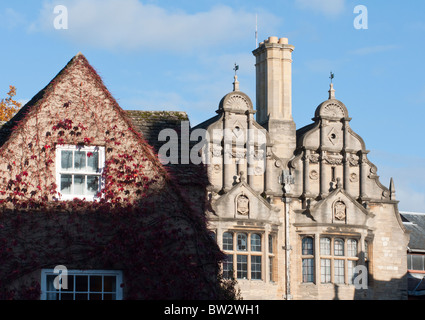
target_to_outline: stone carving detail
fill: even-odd
[[[325,158],[325,159],[328,164],[335,165],[341,165],[343,161],[343,156],[341,155],[327,155]]]
[[[319,174],[316,170],[312,170],[309,175],[310,179],[313,180],[318,180],[319,178]]]
[[[340,105],[332,103],[333,104],[329,104],[323,107],[321,111],[321,116],[326,116],[330,117],[341,118],[345,117],[345,114],[343,109]]]
[[[247,100],[243,96],[239,95],[233,95],[227,100],[224,107],[227,108],[229,108],[237,110],[248,110],[249,108],[249,104]]]
[[[212,153],[214,157],[221,157],[222,153],[222,147],[217,145],[214,145],[212,148]]]
[[[319,154],[313,153],[311,153],[309,157],[310,161],[310,163],[316,164],[320,162],[319,161],[320,157]]]
[[[344,221],[346,217],[346,205],[341,201],[337,201],[334,205],[334,218],[339,221]]]
[[[246,149],[236,148],[235,148],[232,155],[233,155],[233,157],[240,160],[241,159],[245,159],[246,155]]]
[[[249,201],[248,197],[242,194],[237,199],[237,204],[236,202],[237,208],[237,213],[241,215],[245,215],[245,216],[249,214]]]
[[[360,160],[359,156],[353,154],[350,154],[349,158],[348,156],[348,159],[350,166],[354,167],[359,165],[359,158]]]
[[[336,133],[335,132],[334,128],[332,128],[329,133],[328,136],[329,141],[334,145],[338,142],[338,137]]]
[[[351,173],[350,176],[350,181],[353,182],[358,182],[359,180],[358,175],[355,173]]]

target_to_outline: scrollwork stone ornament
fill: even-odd
[[[315,170],[311,170],[310,174],[309,175],[310,179],[313,180],[317,180],[319,179],[319,175],[317,171]]]
[[[350,176],[350,181],[353,182],[358,182],[359,180],[358,175],[355,173],[351,173]]]
[[[227,100],[224,107],[227,108],[229,108],[237,110],[248,110],[249,108],[249,104],[247,100],[241,95],[233,95]]]
[[[343,109],[340,105],[333,103],[329,104],[328,104],[323,107],[320,113],[321,116],[336,118],[343,118],[345,117],[345,113]]]
[[[359,156],[353,154],[350,154],[349,158],[348,156],[348,159],[350,166],[355,167],[359,165],[359,158],[360,160]]]
[[[315,154],[311,153],[309,157],[310,163],[315,164],[319,163],[319,161],[320,157],[319,154],[313,153]]]
[[[339,155],[327,155],[325,158],[325,159],[328,164],[335,165],[341,165],[343,161],[343,156]]]

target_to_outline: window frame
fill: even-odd
[[[355,275],[353,270],[355,266],[357,266],[360,260],[360,253],[359,249],[360,239],[354,236],[328,235],[320,235],[320,250],[318,258],[320,262],[320,273],[321,277],[320,282],[322,284],[345,284],[352,285]],[[324,252],[322,251],[324,239],[330,240],[329,244],[330,248],[330,252]],[[348,247],[355,242],[355,255],[352,255],[353,251]],[[322,260],[330,260],[330,265],[322,263]],[[340,275],[336,270],[344,272]],[[342,244],[342,248],[336,244]],[[338,265],[342,263],[343,267]],[[326,271],[322,269],[326,267]],[[343,277],[344,281],[340,281]],[[338,276],[339,281],[336,280]],[[330,280],[329,277],[329,272],[330,274]]]
[[[267,274],[265,257],[274,257],[274,254],[266,252],[267,246],[264,239],[265,239],[264,232],[251,230],[227,230],[222,233],[222,249],[229,260],[231,255],[233,258],[233,278],[239,280],[266,281]],[[229,275],[228,264],[226,261],[226,266],[222,263],[223,276],[227,279],[232,279]],[[233,244],[232,247],[228,241],[232,240]],[[246,246],[246,249],[240,247],[242,247]]]
[[[305,284],[311,283],[315,283],[315,263],[316,265],[315,256],[315,240],[314,236],[310,235],[306,235],[301,237],[301,276],[301,282]],[[312,242],[307,243],[307,240],[309,240]]]
[[[105,181],[104,180],[103,173],[105,166],[105,146],[90,146],[68,145],[56,145],[56,166],[55,170],[56,176],[57,194],[58,200],[64,201],[68,200],[79,199],[84,199],[88,201],[95,201],[100,198],[96,195],[104,188]],[[72,170],[66,171],[62,170],[61,157],[63,151],[72,151],[74,155],[74,151],[94,152],[98,152],[98,167],[96,173],[89,171],[80,171]],[[99,185],[97,193],[94,195],[84,195],[72,193],[70,194],[65,194],[61,193],[61,175],[68,175],[75,176],[79,175],[87,177],[88,176],[94,176],[98,177],[99,181]]]
[[[102,294],[102,299],[104,294],[115,294],[115,300],[123,300],[123,290],[122,286],[123,280],[123,272],[120,270],[88,270],[74,269],[72,270],[67,270],[67,276],[73,276],[75,281],[76,276],[88,276],[88,287],[87,291],[77,291],[75,285],[73,286],[73,290],[67,291],[65,292],[68,294],[72,293],[75,301],[75,294],[87,294],[89,301],[90,294]],[[103,288],[101,292],[97,291],[90,292],[90,276],[116,276],[115,289],[115,293],[109,292],[105,293]],[[40,300],[47,300],[47,295],[50,293],[59,294],[59,298],[62,293],[62,288],[51,290],[47,289],[48,282],[47,280],[47,276],[54,276],[56,277],[60,275],[54,272],[54,269],[42,269],[41,272],[41,283],[40,281],[41,291]]]

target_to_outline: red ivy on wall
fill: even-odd
[[[223,255],[208,234],[204,212],[203,199],[192,199],[173,181],[141,134],[134,129],[122,110],[104,86],[100,78],[88,63],[83,56],[76,56],[44,90],[25,106],[9,124],[9,138],[0,148],[0,157],[4,164],[0,169],[0,299],[38,299],[40,291],[39,279],[31,272],[44,268],[51,268],[62,263],[70,268],[93,269],[124,269],[126,297],[130,299],[185,299],[229,297],[228,290],[224,293],[222,284],[218,277],[218,264]],[[57,201],[58,196],[55,172],[55,157],[56,147],[62,144],[81,146],[104,146],[106,155],[105,168],[102,175],[105,184],[96,203],[77,199],[70,201]],[[113,106],[105,109],[105,101]]]

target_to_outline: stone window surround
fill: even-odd
[[[230,229],[214,230],[219,248],[227,255],[233,255],[234,278],[240,281],[260,281],[274,283],[277,278],[277,261],[276,257],[277,239],[277,234],[274,232],[269,232],[262,229],[244,229],[228,228]],[[248,277],[245,279],[237,279],[237,255],[247,255],[248,257],[248,271],[247,269]],[[261,256],[261,279],[251,279],[251,260],[250,256]],[[237,235],[242,233],[248,234],[247,242],[248,246],[247,251],[237,251]],[[223,236],[226,232],[233,234],[233,250],[223,250]],[[251,234],[258,234],[261,238],[261,251],[251,251]],[[273,253],[269,253],[269,236],[272,236]],[[270,260],[272,260],[273,266],[270,265]]]
[[[344,233],[311,232],[311,233],[306,232],[306,233],[299,234],[300,266],[300,283],[303,285],[345,285],[352,286],[348,278],[348,266],[347,261],[357,261],[357,264],[365,264],[368,269],[369,279],[372,274],[372,257],[371,253],[372,247],[372,239],[361,234],[348,232]],[[313,262],[314,273],[312,282],[303,282],[303,269],[302,260],[305,259],[313,259],[314,263]],[[331,281],[326,283],[321,283],[321,258],[331,259]],[[339,259],[344,261],[344,283],[334,283],[334,265],[332,260]],[[331,256],[320,254],[320,238],[327,238],[331,239]],[[313,238],[313,255],[302,255],[302,242],[304,238]],[[334,239],[340,239],[344,240],[344,256],[334,256],[333,253]],[[357,241],[357,257],[349,257],[347,254],[347,242],[349,239],[353,239]],[[366,256],[364,253],[365,249],[369,251]]]

